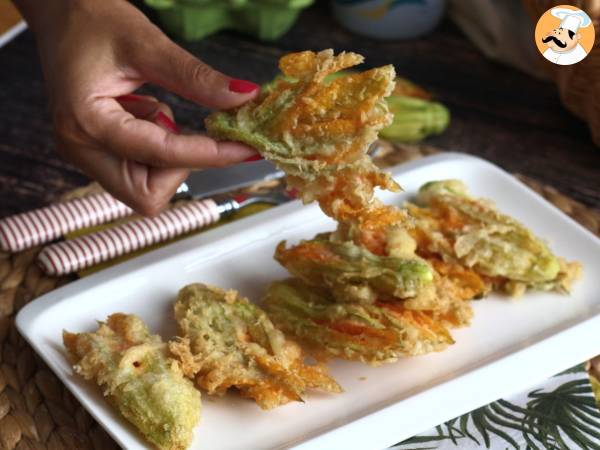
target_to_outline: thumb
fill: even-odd
[[[214,69],[174,43],[166,37],[154,52],[139,52],[136,57],[135,67],[148,82],[159,85],[172,92],[207,107],[214,109],[229,109],[240,105],[254,98],[259,93],[259,86],[249,81],[231,78]]]

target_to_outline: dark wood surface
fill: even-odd
[[[338,50],[352,50],[365,55],[369,66],[393,63],[400,74],[421,84],[435,93],[436,97],[450,108],[453,122],[445,133],[429,140],[432,145],[482,156],[513,172],[519,172],[554,186],[564,193],[600,210],[600,148],[594,146],[585,125],[566,111],[561,105],[554,84],[537,80],[510,68],[485,59],[452,24],[445,21],[438,30],[425,38],[408,42],[382,42],[352,35],[335,24],[323,2],[304,12],[299,21],[285,37],[273,44],[261,43],[235,33],[220,33],[199,43],[183,45],[201,58],[228,74],[261,82],[267,81],[276,73],[277,61],[282,54],[296,50],[332,48]],[[51,124],[47,113],[43,82],[32,35],[28,31],[0,50],[0,217],[43,205],[64,191],[88,183],[88,179],[56,154]],[[178,122],[186,128],[200,129],[207,110],[154,87],[144,87],[145,91],[154,94],[172,106]]]

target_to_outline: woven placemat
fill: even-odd
[[[117,445],[83,408],[19,334],[14,325],[15,314],[25,305],[34,299],[74,279],[74,277],[51,278],[44,275],[34,263],[39,247],[16,254],[0,253],[0,450],[25,449],[79,450],[90,449],[101,450],[118,449]],[[515,174],[519,179],[594,233],[600,236],[600,213],[589,209],[580,203],[561,194],[553,188],[521,175]],[[440,151],[426,146],[393,146],[389,143],[381,142],[375,158],[381,166],[389,166],[416,159]],[[97,185],[93,185],[70,192],[63,199],[82,197],[100,189]],[[590,365],[591,371],[600,366],[599,361]]]

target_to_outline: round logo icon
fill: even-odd
[[[535,42],[538,49],[545,59],[557,65],[574,65],[584,59],[593,48],[595,36],[594,26],[589,16],[582,10],[570,5],[560,5],[547,10],[538,21],[535,31]]]

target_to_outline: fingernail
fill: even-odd
[[[167,115],[162,112],[158,112],[157,117],[156,115],[155,122],[159,125],[160,125],[175,134],[179,133],[179,129],[172,119],[170,119]]]
[[[258,89],[259,87],[258,85],[252,82],[246,80],[238,79],[231,79],[229,82],[229,90],[236,93],[250,93]]]
[[[122,101],[126,101],[135,102],[140,101],[144,98],[143,97],[138,95],[132,94],[128,94],[124,95],[117,97],[117,100]]]
[[[262,160],[265,159],[258,153],[252,156],[251,156],[243,161],[244,162],[250,162]]]
[[[299,192],[298,188],[294,187],[290,187],[286,192],[289,197],[294,199],[298,198],[299,194]]]

